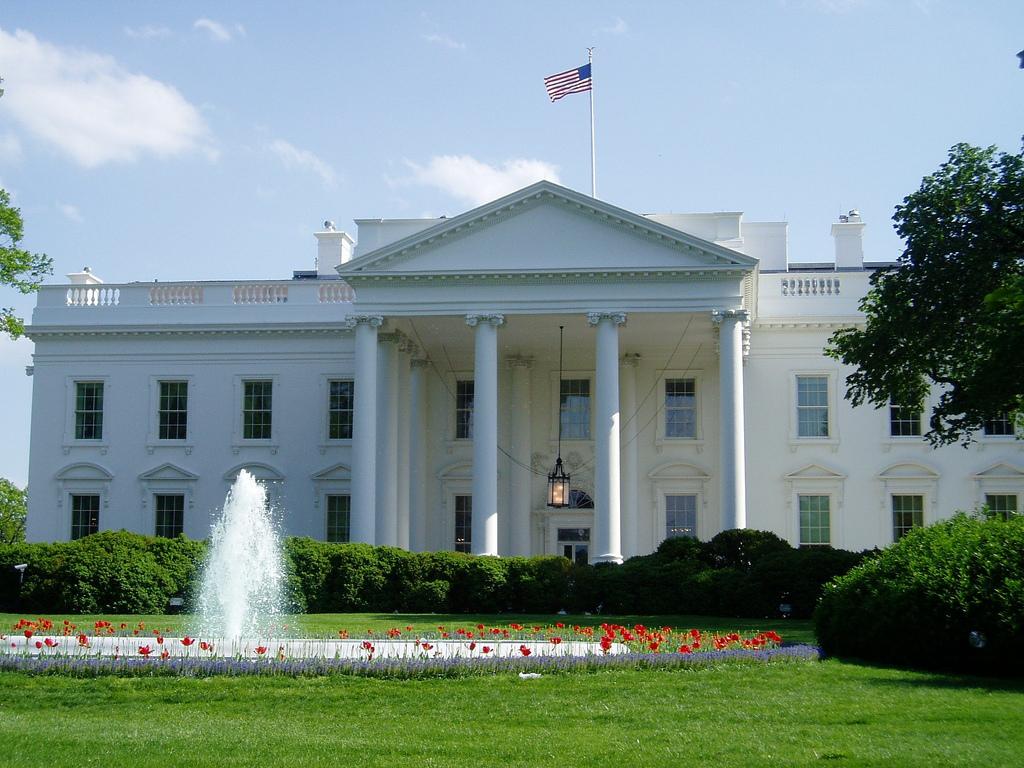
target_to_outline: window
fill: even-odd
[[[1009,413],[1004,413],[984,422],[984,436],[1010,436],[1014,435],[1014,425]]]
[[[345,380],[333,380],[329,382],[328,425],[328,440],[352,439],[354,391],[354,382]]]
[[[797,436],[803,438],[829,438],[828,376],[815,376],[797,376]]]
[[[577,565],[588,565],[589,559],[590,527],[579,527],[577,528],[557,528],[557,543],[558,551],[565,557]]]
[[[456,385],[456,439],[472,439],[473,433],[474,380],[457,380]]]
[[[455,551],[467,553],[471,552],[472,530],[472,495],[460,495],[454,496],[455,504]]]
[[[1004,520],[1007,520],[1014,515],[1018,513],[1018,498],[1016,494],[985,494],[985,503],[988,507],[991,513]]]
[[[154,503],[156,515],[155,535],[159,537],[174,538],[183,533],[184,494],[155,494]]]
[[[831,541],[830,536],[830,497],[826,495],[799,495],[799,508],[800,546],[829,546]]]
[[[99,494],[72,494],[71,499],[72,512],[71,531],[71,539],[75,540],[98,532],[98,525],[100,498]]]
[[[696,438],[696,391],[694,379],[666,379],[665,384],[665,438]]]
[[[326,536],[328,542],[345,543],[350,542],[351,506],[351,497],[347,495],[333,495],[326,496],[327,506],[327,515]]]
[[[264,380],[257,381],[244,381],[243,414],[243,427],[242,438],[248,440],[270,440],[272,435],[272,381]]]
[[[561,435],[563,439],[590,439],[590,379],[565,379],[560,382],[560,413]]]
[[[921,436],[921,410],[890,404],[890,437],[896,437]]]
[[[697,530],[696,495],[688,494],[683,495],[677,494],[670,494],[665,497],[666,517],[666,523],[665,538],[682,537],[697,538]]]
[[[186,440],[187,433],[188,381],[159,381],[158,427],[158,439],[163,440]]]
[[[913,528],[923,526],[923,517],[924,497],[920,495],[892,495],[892,504],[894,541],[898,540]]]
[[[75,389],[75,440],[101,440],[103,436],[103,416],[104,382],[76,382]]]

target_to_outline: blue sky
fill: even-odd
[[[901,249],[890,222],[893,208],[960,141],[1017,151],[1024,128],[1024,75],[1014,54],[1024,46],[1024,3],[939,0],[765,0],[761,2],[362,3],[91,3],[6,0],[0,19],[0,71],[7,92],[0,100],[0,185],[11,192],[26,221],[25,247],[53,256],[56,282],[87,264],[106,281],[283,278],[314,263],[314,231],[326,218],[353,232],[352,218],[453,214],[543,177],[589,192],[589,104],[584,94],[548,103],[542,77],[586,62],[586,46],[594,46],[599,197],[636,212],[742,210],[749,220],[788,220],[791,260],[830,258],[829,224],[855,206],[868,224],[864,245],[870,260],[892,259]],[[0,475],[24,485],[28,466],[31,342],[0,340],[0,394],[6,407],[0,425]],[[29,315],[33,302],[0,288],[0,303]]]

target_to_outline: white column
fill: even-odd
[[[621,472],[621,515],[623,555],[627,558],[639,554],[638,545],[638,445],[637,432],[640,426],[639,418],[636,414],[636,371],[640,356],[634,353],[623,355],[620,365],[620,394],[622,427]]]
[[[427,550],[426,529],[425,481],[426,477],[426,379],[428,360],[414,358],[411,363],[409,394],[410,406],[409,465],[410,469],[409,488],[409,521],[410,525],[409,546],[414,552]]]
[[[520,356],[509,358],[507,362],[511,370],[510,437],[510,452],[515,461],[510,462],[509,483],[509,503],[510,553],[515,556],[529,556],[531,552],[532,473],[529,468],[531,460],[531,432],[530,427],[531,411],[530,382],[532,359]]]
[[[355,361],[353,426],[350,537],[352,542],[375,543],[377,403],[378,329],[383,324],[383,317],[376,315],[360,315],[348,318],[347,325],[355,330]]]
[[[410,546],[410,365],[410,354],[417,348],[406,338],[399,346],[398,362],[397,407],[397,546],[408,550]]]
[[[466,323],[475,329],[473,428],[473,464],[471,549],[473,554],[498,555],[498,529],[497,506],[498,491],[497,474],[498,463],[497,436],[497,328],[505,322],[502,314],[468,314]]]
[[[622,562],[620,507],[621,496],[620,477],[620,428],[618,329],[626,320],[625,313],[609,312],[593,312],[588,314],[588,323],[596,328],[595,467],[594,528],[595,562]]]
[[[376,541],[378,545],[397,546],[398,513],[397,498],[397,471],[398,459],[397,442],[398,360],[398,344],[400,337],[398,333],[379,334],[378,394],[380,405],[377,412],[378,437],[377,444],[377,496]]]
[[[744,404],[743,399],[743,322],[750,318],[747,310],[717,310],[712,313],[712,319],[719,327],[720,399],[721,405],[720,432],[721,456],[720,460],[722,525],[724,530],[746,528],[745,494]]]

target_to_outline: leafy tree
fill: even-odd
[[[25,533],[25,524],[27,509],[27,491],[18,488],[8,480],[0,478],[0,544],[12,544],[24,541]]]
[[[0,285],[8,285],[25,294],[37,291],[44,277],[52,273],[52,260],[44,254],[35,254],[18,247],[23,235],[23,223],[19,209],[10,205],[10,195],[6,190],[0,189]],[[24,329],[23,321],[15,315],[12,308],[0,308],[0,332],[6,332],[12,339],[20,336]]]
[[[920,189],[905,198],[894,214],[895,228],[906,245],[896,268],[872,274],[871,288],[859,305],[867,318],[865,327],[840,329],[832,335],[825,353],[857,369],[846,378],[846,397],[856,406],[869,401],[879,408],[889,403],[921,410],[934,384],[940,395],[931,412],[928,439],[935,445],[971,441],[971,433],[981,429],[986,420],[1024,409],[1024,153],[1015,155],[959,144],[950,149],[948,161],[922,181]]]

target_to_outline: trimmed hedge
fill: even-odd
[[[918,667],[1016,674],[1024,674],[1024,518],[1018,516],[1009,521],[976,519],[960,513],[950,520],[913,530],[878,557],[864,563],[827,585],[814,617],[818,638],[826,653]]]
[[[706,543],[684,538],[666,540],[654,554],[629,559],[622,565],[576,566],[563,557],[479,557],[453,552],[416,553],[364,544],[332,544],[298,536],[284,540],[289,608],[295,612],[524,613],[550,614],[560,611],[626,614],[696,614],[745,617],[777,616],[780,602],[792,603],[792,616],[809,616],[824,583],[859,562],[861,555],[833,550],[796,550],[773,534],[760,531],[725,531]],[[124,532],[106,532],[72,542],[0,546],[0,610],[14,610],[18,588],[14,563],[28,562],[21,604],[22,612],[119,613],[159,613],[166,609],[171,596],[184,596],[186,609],[191,606],[206,549],[205,542],[147,537]]]
[[[0,546],[0,608],[14,610],[18,600],[18,575],[13,566],[20,563],[28,563],[21,591],[21,611],[28,612],[94,613],[104,612],[127,613],[164,613],[172,596],[185,596],[189,601],[206,549],[206,544],[181,537],[174,539],[149,537],[121,531],[99,533],[77,541],[48,544],[21,544]]]

